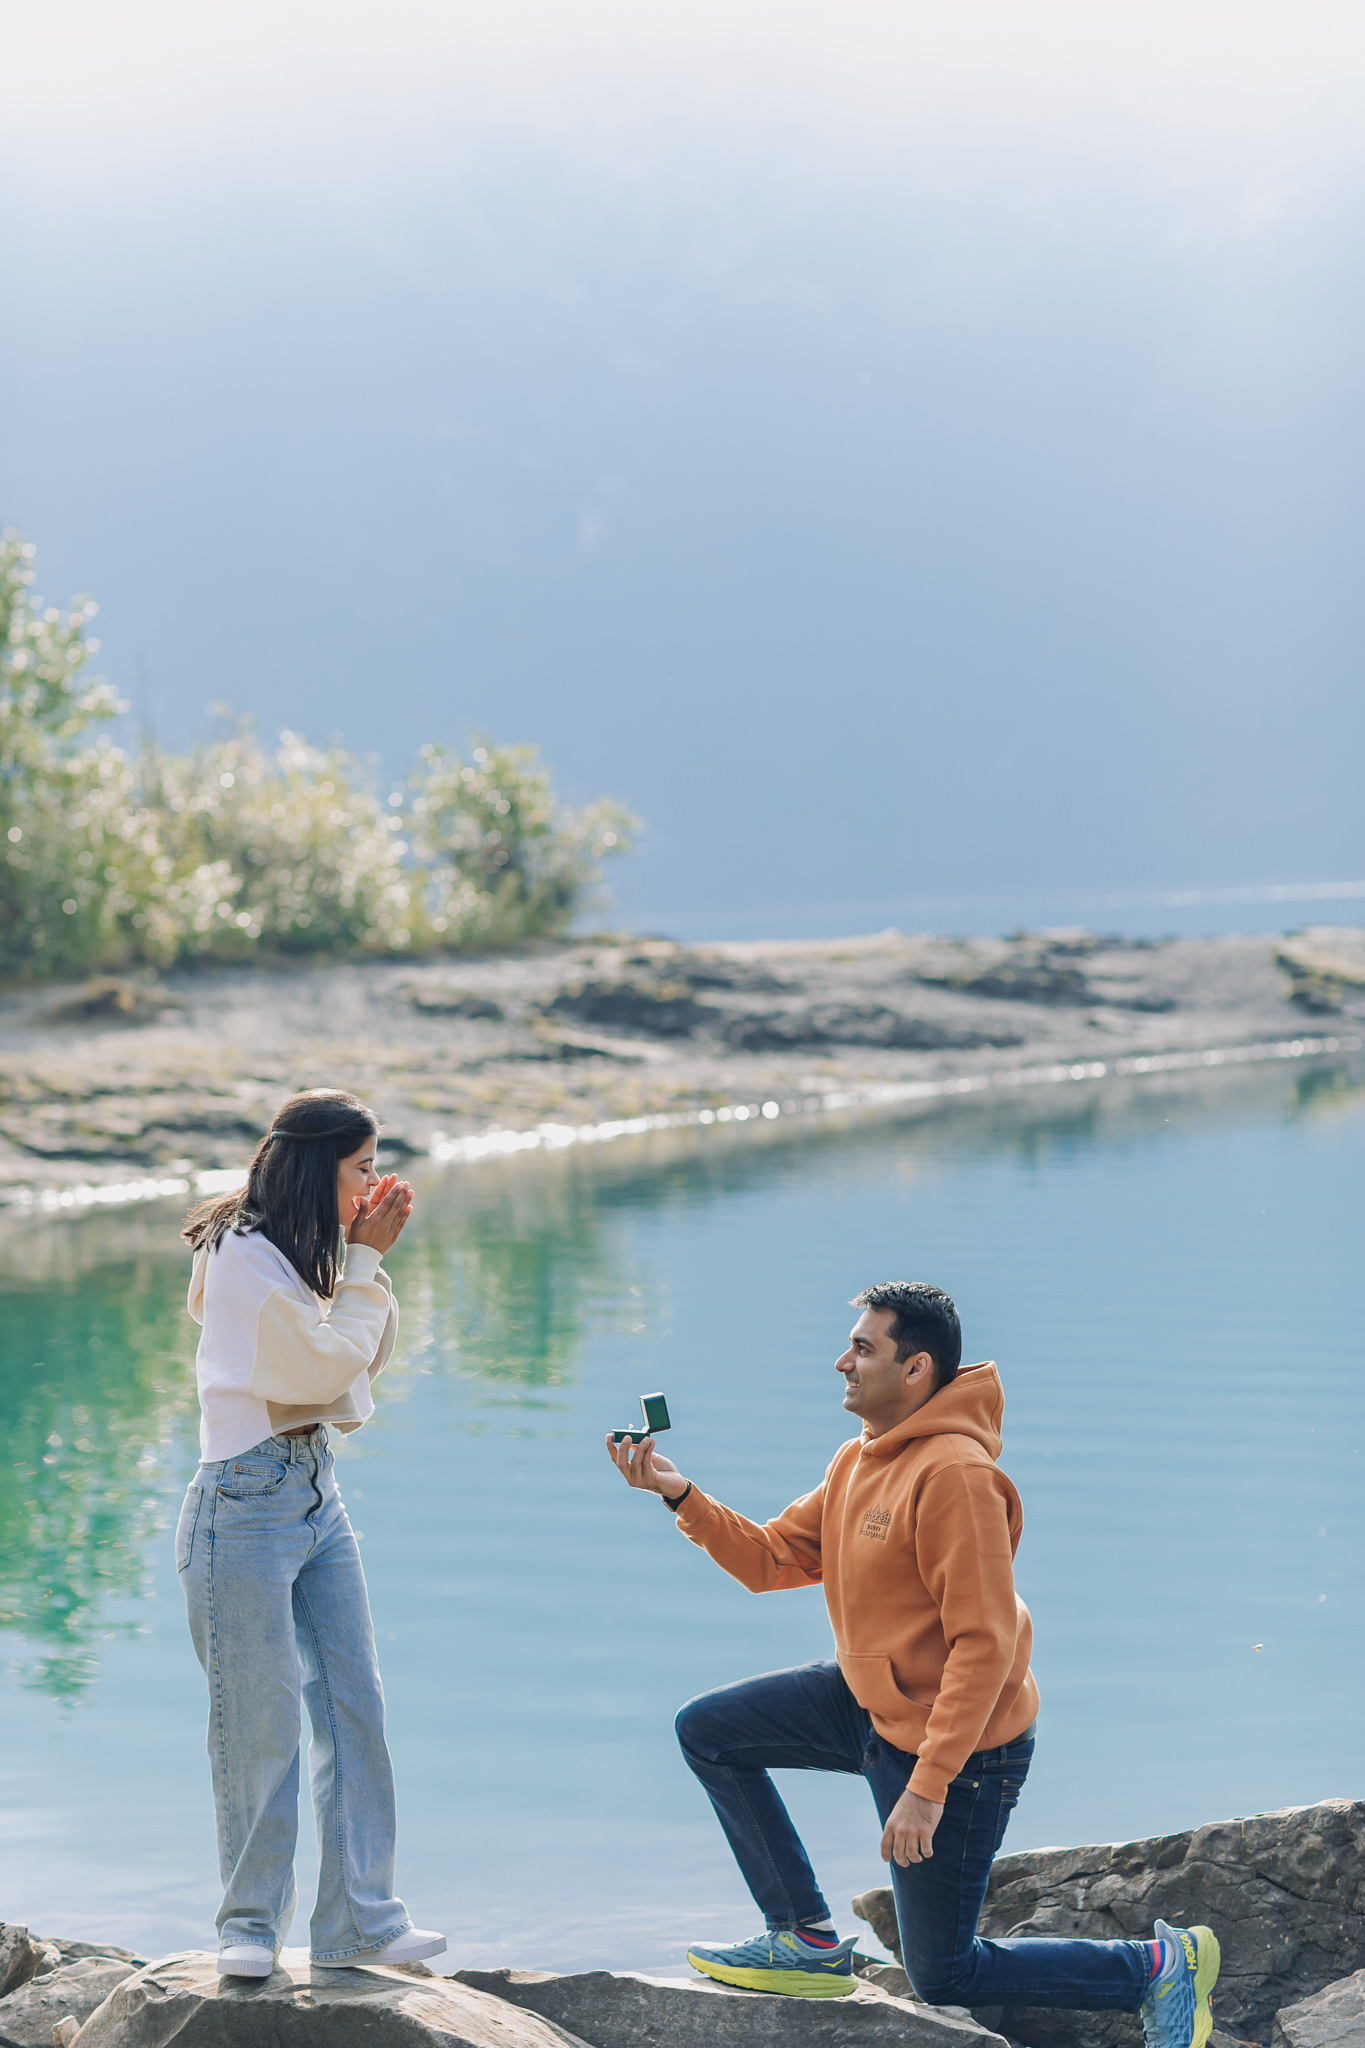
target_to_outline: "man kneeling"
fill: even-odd
[[[1212,2029],[1209,1996],[1219,1972],[1219,1944],[1208,1928],[1175,1929],[1157,1920],[1152,1940],[982,1939],[975,1934],[991,1868],[1032,1759],[1038,1692],[1029,1667],[1031,1620],[1012,1583],[1023,1512],[1015,1488],[997,1466],[1004,1398],[994,1364],[962,1367],[959,1317],[949,1296],[922,1282],[866,1288],[852,1303],[861,1311],[837,1368],[844,1381],[843,1407],[862,1421],[862,1435],[841,1445],[816,1488],[761,1527],[705,1495],[647,1440],[607,1448],[630,1486],[660,1495],[684,1534],[752,1592],[824,1584],[838,1658],[744,1680],[689,1701],[675,1724],[685,1758],[707,1792],[767,1927],[758,1938],[727,1948],[693,1946],[688,1961],[713,1978],[745,1988],[810,1997],[853,1991],[852,1939],[841,1940],[769,1769],[814,1769],[863,1775],[884,1825],[880,1854],[890,1861],[905,1968],[927,2003],[1141,2011],[1149,2048],[1203,2048]]]

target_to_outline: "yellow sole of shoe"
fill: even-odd
[[[1218,1979],[1221,1963],[1221,1951],[1216,1937],[1208,1927],[1198,1926],[1189,1930],[1197,1945],[1197,1959],[1195,1979],[1195,2022],[1191,2048],[1205,2048],[1213,2029],[1213,2020],[1209,1999]]]
[[[688,1952],[687,1960],[694,1968],[717,1981],[739,1988],[780,1995],[823,1998],[845,1996],[857,1990],[857,1979],[850,1976],[819,1977],[812,1973],[759,1969],[732,1968]]]

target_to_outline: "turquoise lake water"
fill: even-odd
[[[337,1459],[370,1579],[400,1790],[399,1888],[418,1921],[451,1930],[451,1964],[677,1966],[687,1941],[751,1932],[757,1918],[671,1736],[672,1713],[690,1694],[749,1673],[831,1653],[819,1592],[753,1598],[727,1579],[609,1469],[600,1439],[656,1387],[671,1400],[674,1459],[705,1488],[759,1518],[808,1489],[848,1430],[835,1369],[856,1288],[876,1278],[932,1278],[960,1301],[968,1357],[997,1359],[1008,1396],[1004,1459],[1026,1505],[1017,1579],[1034,1615],[1043,1708],[1037,1761],[1006,1846],[1121,1838],[1362,1789],[1365,1282],[1360,1254],[1365,1074],[1321,1063],[1191,1085],[1106,1083],[893,1121],[706,1132],[418,1176],[421,1211],[390,1263],[404,1311],[398,1359],[379,1385],[379,1416]],[[216,1891],[202,1677],[189,1647],[168,1532],[195,1455],[191,1330],[173,1205],[7,1234],[0,1325],[0,1657],[0,1918],[156,1952],[211,1940]],[[860,1782],[788,1776],[784,1785],[832,1901],[882,1881],[871,1802]]]

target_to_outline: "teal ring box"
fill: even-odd
[[[643,1427],[632,1427],[613,1430],[611,1434],[613,1443],[618,1444],[626,1440],[637,1446],[647,1437],[670,1429],[670,1422],[666,1400],[662,1393],[641,1396],[640,1401],[644,1422]]]

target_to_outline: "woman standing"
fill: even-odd
[[[395,1803],[372,1625],[357,1544],[335,1483],[327,1430],[356,1431],[374,1411],[370,1384],[390,1358],[398,1308],[380,1262],[412,1213],[412,1189],[375,1169],[378,1122],[363,1104],[339,1090],[314,1090],[286,1101],[254,1155],[243,1190],[197,1207],[182,1233],[195,1250],[188,1311],[203,1327],[197,1358],[202,1460],[180,1515],[175,1550],[195,1648],[210,1684],[209,1738],[223,1902],[217,1918],[220,1975],[268,1976],[294,1914],[301,1699],[312,1723],[309,1770],[321,1865],[310,1939],[313,1963],[337,1967],[418,1959],[445,1950],[443,1936],[413,1928],[394,1883]]]

